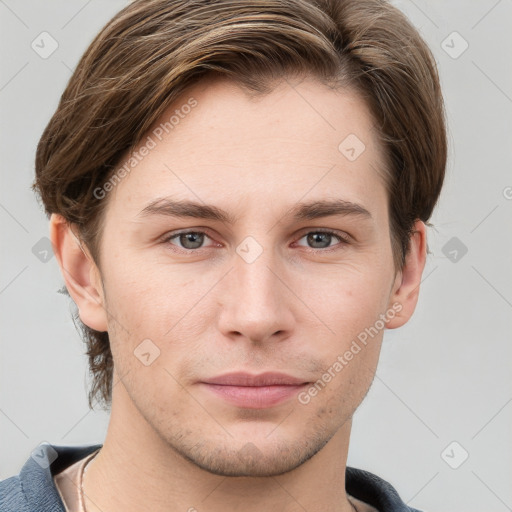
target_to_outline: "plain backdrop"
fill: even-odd
[[[386,331],[378,371],[369,393],[354,417],[348,464],[376,473],[392,483],[406,503],[429,512],[500,512],[512,509],[512,376],[512,283],[511,266],[512,244],[512,73],[512,0],[406,0],[394,3],[407,14],[429,44],[438,63],[447,109],[450,151],[445,187],[428,232],[430,250],[417,309],[411,321],[401,329]],[[71,320],[69,298],[57,292],[64,285],[54,256],[44,253],[49,224],[31,189],[36,145],[81,54],[98,31],[127,1],[117,0],[0,0],[0,39],[1,71],[0,82],[1,172],[0,205],[1,241],[0,289],[1,339],[0,410],[0,479],[16,474],[39,442],[75,445],[103,442],[109,414],[88,409],[86,398],[88,379],[84,347]],[[44,37],[46,56],[33,47]]]

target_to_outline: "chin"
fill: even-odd
[[[221,476],[238,477],[266,477],[277,476],[294,470],[311,458],[326,445],[329,439],[321,440],[317,439],[313,442],[302,439],[295,443],[290,442],[286,444],[273,445],[266,440],[267,446],[263,446],[264,440],[260,443],[247,442],[241,441],[239,450],[233,450],[234,442],[229,442],[224,446],[220,443],[213,441],[209,443],[204,441],[195,445],[189,449],[183,446],[177,446],[173,447],[180,455],[193,464],[209,473]]]

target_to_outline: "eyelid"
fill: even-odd
[[[348,243],[353,239],[349,234],[343,231],[327,228],[305,228],[299,232],[300,234],[299,239],[306,235],[310,233],[326,233],[338,237],[342,240]]]
[[[316,252],[327,252],[335,250],[340,245],[348,245],[354,240],[348,233],[328,228],[322,228],[310,227],[308,228],[303,228],[296,237],[298,239],[293,243],[296,243],[305,236],[311,233],[325,233],[333,236],[339,238],[339,243],[331,247],[317,249],[305,246],[300,246],[309,251]],[[162,242],[169,243],[173,239],[183,234],[196,233],[205,235],[213,241],[215,241],[208,228],[199,227],[197,228],[185,228],[181,230],[171,232],[166,234],[161,238]],[[197,253],[210,248],[208,247],[201,247],[197,249],[191,249],[181,248],[177,245],[171,244],[179,250],[190,253],[196,252]],[[218,247],[219,242],[217,242]]]
[[[321,254],[330,253],[336,251],[341,250],[352,243],[352,237],[346,233],[326,228],[321,228],[311,229],[307,228],[305,232],[302,233],[294,244],[295,244],[305,236],[311,233],[323,233],[328,234],[335,237],[339,239],[338,243],[332,246],[324,248],[316,248],[305,246],[300,245],[306,252],[313,253],[317,253]]]
[[[210,240],[214,241],[213,236],[209,233],[209,229],[200,227],[198,228],[184,228],[184,229],[167,233],[161,237],[161,241],[165,243],[170,243],[171,239],[178,237],[179,235],[183,235],[191,233],[203,234],[207,236]],[[174,246],[183,251],[190,252],[198,252],[208,248],[209,247],[203,247],[196,249],[183,249],[178,246]]]

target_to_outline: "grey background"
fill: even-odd
[[[368,396],[354,416],[348,464],[374,472],[392,483],[407,504],[429,511],[512,511],[512,391],[511,380],[512,345],[510,335],[512,325],[511,226],[512,195],[511,154],[512,143],[511,0],[451,1],[402,0],[394,3],[407,14],[431,47],[438,63],[447,107],[450,153],[446,183],[428,235],[430,250],[417,309],[411,321],[401,329],[386,332],[378,371]],[[109,415],[86,407],[87,367],[82,344],[71,321],[69,298],[56,292],[63,284],[55,258],[44,253],[48,222],[30,189],[36,144],[78,59],[101,27],[126,1],[0,0],[1,34],[0,118],[1,142],[0,220],[2,237],[0,275],[1,352],[0,397],[0,479],[16,474],[39,442],[76,445],[103,442]],[[59,43],[55,52],[45,60],[30,47],[45,30]],[[452,32],[456,31],[470,46],[460,55],[464,41]],[[451,467],[460,463],[466,450],[469,456],[456,470]]]

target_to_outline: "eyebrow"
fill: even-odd
[[[137,215],[141,217],[152,215],[156,215],[169,216],[179,218],[193,218],[219,221],[231,225],[236,224],[237,218],[230,213],[218,207],[214,206],[187,200],[174,200],[167,198],[162,198],[152,201]],[[372,215],[366,208],[359,204],[349,201],[341,199],[335,199],[333,200],[320,200],[304,203],[299,203],[290,209],[286,216],[298,221],[305,220],[311,220],[331,216],[352,216],[372,219]]]

